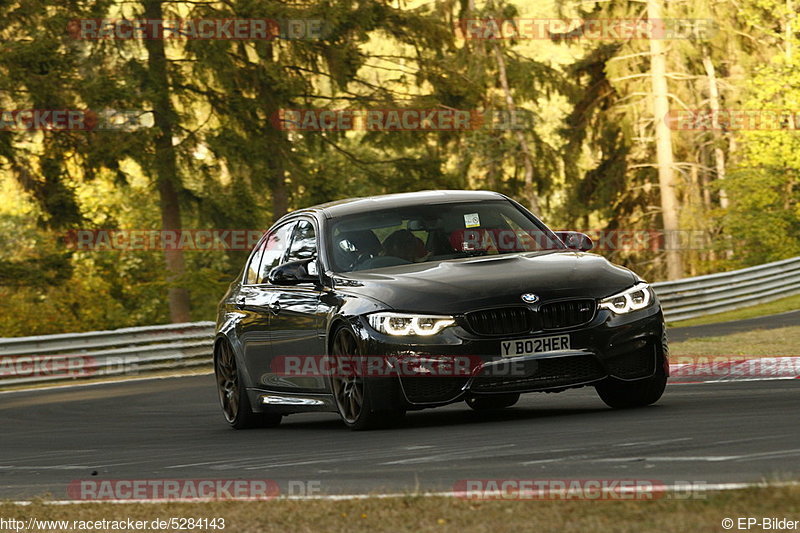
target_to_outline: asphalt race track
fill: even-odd
[[[800,424],[796,423],[800,397],[800,380],[782,380],[670,385],[659,404],[639,410],[615,411],[604,406],[591,387],[557,394],[528,394],[515,407],[490,414],[473,412],[464,404],[410,413],[399,428],[367,432],[348,431],[335,415],[311,414],[289,416],[279,428],[236,431],[229,429],[221,416],[212,375],[133,381],[82,387],[0,394],[0,499],[25,499],[48,494],[55,499],[66,499],[69,482],[84,479],[275,479],[283,492],[291,481],[316,481],[322,494],[452,490],[457,481],[468,479],[645,479],[665,482],[715,483],[797,479],[800,475]]]
[[[745,332],[758,329],[772,329],[800,325],[800,310],[796,310],[778,314],[721,323],[668,329],[669,341],[680,342],[693,338],[717,336]]]

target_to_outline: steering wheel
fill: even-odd
[[[376,257],[372,253],[364,252],[360,253],[350,266],[351,270],[358,270],[357,266],[361,266],[368,261]]]

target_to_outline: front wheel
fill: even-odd
[[[236,429],[242,429],[256,427],[272,427],[280,424],[282,416],[278,414],[253,413],[233,351],[227,341],[218,343],[214,359],[215,374],[220,402],[224,416],[229,425]]]
[[[364,377],[358,370],[359,365],[341,365],[333,364],[332,368],[337,369],[330,377],[332,391],[338,412],[346,426],[353,430],[361,430],[390,425],[403,417],[406,411],[395,402],[393,391],[396,385],[393,377]],[[342,327],[336,331],[332,345],[331,356],[349,359],[358,357],[359,353],[356,337],[348,327]],[[344,367],[352,369],[345,374],[337,370]]]
[[[598,384],[596,389],[601,399],[610,407],[619,409],[641,407],[655,403],[662,397],[667,381],[667,376],[663,368],[663,364],[658,364],[655,375],[648,378],[631,382],[624,382],[610,378]]]

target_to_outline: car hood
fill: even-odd
[[[521,294],[534,292],[542,302],[564,298],[603,298],[632,286],[639,278],[629,270],[612,264],[602,257],[594,254],[568,251],[552,251],[535,253],[492,256],[413,264],[335,275],[336,288],[340,290],[373,298],[398,311],[454,314],[485,307],[515,304],[522,304]]]

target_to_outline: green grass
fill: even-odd
[[[732,311],[724,312],[692,319],[669,323],[669,327],[683,327],[708,324],[752,318],[781,313],[800,309],[800,294],[767,303],[752,306]]]
[[[716,337],[697,338],[682,342],[670,343],[670,357],[675,363],[677,357],[688,356],[704,356],[727,357],[734,356],[738,359],[775,356],[800,356],[800,326],[792,326],[767,330],[757,330]]]
[[[36,502],[28,507],[0,503],[0,517],[23,519],[30,517],[49,520],[151,520],[170,517],[225,518],[225,532],[248,533],[290,532],[299,533],[323,531],[332,533],[377,532],[385,531],[414,533],[427,532],[458,533],[466,531],[491,533],[528,531],[581,533],[604,532],[642,532],[675,533],[723,531],[721,523],[724,518],[753,517],[775,517],[800,520],[800,486],[778,486],[698,494],[698,499],[672,499],[668,497],[651,501],[471,501],[454,498],[416,496],[339,501],[288,501],[146,504],[87,504],[64,506]],[[762,531],[757,526],[749,531]]]

